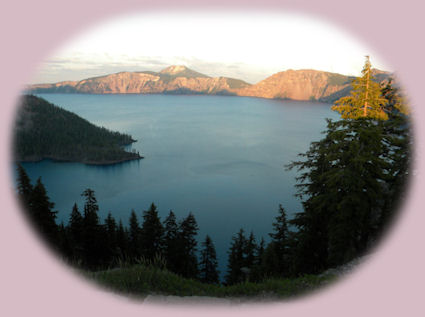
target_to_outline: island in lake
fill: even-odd
[[[136,142],[130,135],[111,131],[103,127],[99,127],[71,112],[54,105],[41,98],[31,95],[24,95],[17,115],[14,145],[15,162],[39,161],[45,159],[50,159],[60,161],[69,161],[100,165],[112,164],[144,158],[137,152],[128,152],[123,147]]]

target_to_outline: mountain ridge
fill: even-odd
[[[78,81],[65,81],[49,84],[37,84],[28,86],[28,91],[32,93],[76,93],[99,94],[192,94],[245,96],[272,99],[311,100],[325,102],[333,102],[341,97],[348,95],[351,90],[351,81],[356,77],[329,72],[310,69],[293,70],[291,69],[276,73],[254,84],[250,84],[240,79],[227,77],[211,77],[193,70],[182,65],[172,65],[158,72],[146,71],[131,72],[126,71],[89,78]],[[383,82],[391,76],[389,72],[373,69],[377,82]]]

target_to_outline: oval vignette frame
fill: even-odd
[[[414,113],[416,170],[420,170],[417,177],[410,180],[410,199],[404,203],[402,213],[393,228],[380,244],[373,257],[351,277],[340,281],[316,295],[304,297],[289,303],[252,307],[240,307],[236,310],[228,307],[204,310],[202,306],[186,307],[162,307],[130,302],[75,278],[74,274],[69,274],[69,268],[59,266],[56,258],[52,257],[39,242],[35,241],[21,217],[16,215],[17,205],[13,198],[10,183],[8,140],[17,94],[43,58],[49,55],[49,50],[61,46],[68,36],[59,37],[60,32],[75,35],[82,32],[81,26],[99,22],[113,16],[113,11],[118,7],[118,14],[139,10],[151,10],[147,0],[136,5],[130,0],[124,0],[114,5],[95,0],[88,3],[79,0],[72,3],[72,8],[62,8],[53,1],[49,0],[32,5],[20,3],[9,4],[2,17],[2,38],[9,49],[2,52],[1,64],[6,74],[2,81],[5,105],[2,109],[3,120],[9,123],[2,125],[2,195],[7,207],[2,215],[1,241],[4,252],[2,270],[4,284],[1,289],[3,297],[9,299],[3,309],[10,315],[44,314],[45,316],[87,314],[101,311],[105,317],[123,313],[134,316],[142,313],[159,314],[165,316],[170,314],[215,316],[219,313],[233,313],[243,315],[257,315],[260,311],[270,315],[291,314],[295,316],[308,316],[319,313],[330,316],[358,316],[359,314],[397,316],[409,309],[412,316],[422,311],[420,282],[424,280],[423,265],[425,256],[414,252],[424,235],[419,229],[425,217],[419,214],[423,200],[420,196],[423,182],[420,177],[423,167],[421,142],[424,132],[418,123],[425,115],[419,106],[420,74],[424,44],[406,36],[423,29],[425,23],[420,19],[421,5],[418,1],[409,0],[392,6],[382,0],[375,1],[372,6],[363,0],[351,4],[337,5],[335,1],[326,0],[303,4],[286,4],[287,1],[233,1],[229,4],[217,1],[203,1],[203,7],[196,1],[186,1],[185,5],[174,2],[157,1],[152,10],[168,10],[172,8],[196,8],[208,10],[210,5],[218,10],[245,8],[290,11],[329,20],[333,25],[344,27],[390,63],[398,73],[410,99]],[[362,12],[374,21],[355,17]],[[395,19],[399,22],[404,17],[403,23],[388,24],[388,20]],[[380,38],[384,39],[381,44],[371,45],[373,41]],[[26,41],[35,46],[34,50],[29,50]],[[396,48],[390,41],[395,36]],[[367,8],[371,10],[365,13],[360,8]],[[420,25],[413,24],[414,16]],[[389,28],[387,34],[383,25]],[[60,25],[54,29],[54,23]]]

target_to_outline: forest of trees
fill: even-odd
[[[14,152],[16,161],[37,161],[46,158],[58,160],[97,164],[105,164],[142,158],[138,153],[124,151],[123,146],[135,142],[130,135],[110,131],[105,128],[100,128],[71,112],[67,111],[33,95],[26,95],[22,97],[21,105],[18,109],[14,140]]]
[[[207,236],[203,246],[201,263],[198,261],[197,252],[198,243],[196,239],[198,228],[195,217],[191,213],[178,222],[172,210],[162,223],[154,203],[139,218],[134,210],[130,214],[128,227],[123,225],[121,220],[117,221],[110,213],[103,222],[98,217],[99,208],[94,190],[86,189],[82,194],[85,201],[83,211],[74,203],[67,225],[56,223],[56,213],[40,177],[33,186],[27,174],[22,165],[18,164],[18,176],[17,189],[19,198],[30,220],[35,226],[44,240],[68,262],[82,268],[94,271],[120,266],[124,262],[126,265],[140,263],[158,265],[184,277],[191,278],[200,278],[206,282],[218,282],[216,252],[211,239]]]
[[[259,241],[251,231],[248,235],[242,228],[233,236],[228,253],[227,271],[223,282],[226,286],[247,281],[258,282],[271,277],[287,278],[320,273],[329,268],[338,266],[364,254],[376,243],[393,217],[402,198],[409,173],[411,135],[406,103],[399,90],[390,79],[383,87],[374,83],[371,73],[371,64],[367,58],[361,77],[354,81],[352,94],[337,101],[333,109],[343,114],[340,121],[329,121],[323,139],[312,143],[308,151],[300,155],[300,160],[288,164],[286,168],[298,170],[297,186],[303,209],[290,219],[286,210],[280,204],[274,222],[270,219],[272,231],[269,235],[268,244],[262,237]],[[198,249],[198,225],[192,212],[179,222],[171,210],[163,222],[154,203],[140,217],[132,210],[127,227],[109,215],[102,224],[98,216],[98,206],[93,189],[88,189],[83,192],[85,203],[82,213],[75,204],[66,225],[56,225],[56,213],[40,179],[33,186],[22,166],[18,164],[17,191],[24,208],[45,239],[70,262],[90,270],[117,267],[123,263],[149,263],[171,271],[183,277],[197,279],[206,283],[220,283],[215,246],[211,238],[207,235]]]

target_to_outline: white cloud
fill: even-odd
[[[274,73],[288,69],[298,69],[309,68],[329,71],[352,75],[358,75],[364,63],[364,55],[371,55],[373,65],[378,68],[388,69],[373,53],[343,31],[323,21],[305,16],[247,12],[243,13],[197,12],[185,13],[176,12],[172,13],[153,13],[142,15],[124,16],[97,27],[70,42],[62,48],[40,67],[40,73],[34,80],[48,82],[71,79],[77,79],[125,70],[131,71],[150,70],[157,71],[171,64],[182,64],[209,75],[235,77],[251,82],[256,82]]]

